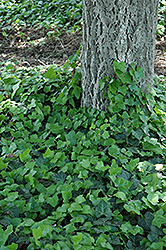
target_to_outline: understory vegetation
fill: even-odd
[[[138,80],[143,77],[143,70],[133,64],[128,72],[124,62],[114,62],[114,69],[118,79],[109,81],[108,96],[110,103],[107,113],[90,108],[80,108],[81,90],[81,72],[78,66],[79,50],[75,56],[71,56],[63,66],[52,65],[47,68],[43,67],[18,67],[16,62],[6,62],[0,70],[0,232],[0,250],[15,250],[19,249],[36,250],[103,250],[107,249],[126,250],[132,249],[143,250],[160,250],[165,249],[166,243],[166,92],[165,77],[161,81],[155,77],[153,91],[145,96],[137,85]],[[62,3],[66,6],[81,6],[79,1],[40,1],[35,5],[51,6]],[[13,1],[2,1],[4,8],[1,12],[6,11],[7,5],[11,6],[8,14],[14,22],[15,9],[9,4]],[[100,89],[104,89],[104,81],[100,81]],[[21,3],[13,0],[19,8]],[[49,18],[50,8],[45,16]],[[34,1],[27,1],[32,6]],[[28,21],[34,25],[32,18]],[[40,13],[44,13],[43,6]],[[6,20],[1,14],[1,19]],[[31,10],[36,11],[35,7]]]

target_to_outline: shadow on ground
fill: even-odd
[[[0,30],[0,62],[12,61],[17,62],[19,67],[21,66],[32,67],[41,65],[46,66],[53,64],[63,65],[70,55],[74,55],[79,48],[81,44],[82,36],[80,31],[73,33],[62,32],[61,34],[53,30],[43,29],[45,28],[37,29],[33,28],[29,29],[21,28],[16,31],[10,30],[5,38]],[[155,73],[157,75],[161,75],[166,76],[166,36],[162,37],[158,37],[156,41]]]

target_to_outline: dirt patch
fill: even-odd
[[[59,34],[51,30],[39,29],[32,29],[28,30],[24,29],[20,30],[13,34],[11,31],[5,39],[0,32],[0,62],[6,62],[7,60],[16,61],[19,66],[37,66],[42,65],[47,66],[52,64],[56,64],[63,65],[70,55],[74,55],[79,48],[81,43],[82,36],[80,32],[70,33],[65,32],[65,31],[58,35]]]
[[[0,31],[0,62],[5,62],[9,60],[17,62],[19,67],[22,66],[30,66],[32,67],[41,65],[46,66],[53,64],[63,65],[70,55],[74,55],[79,48],[81,43],[82,37],[81,32],[76,32],[71,34],[64,31],[63,33],[59,34],[53,30],[39,29],[29,29],[23,28],[16,31],[12,31],[8,32],[8,36],[5,38]],[[155,70],[155,75],[161,75],[166,76],[166,36],[156,39],[156,45]]]
[[[155,70],[155,74],[160,75],[166,76],[166,34],[165,36],[157,39],[156,44],[155,62],[154,68]]]

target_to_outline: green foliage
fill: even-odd
[[[159,5],[158,21],[157,33],[160,35],[164,35],[166,32],[166,1],[164,0],[160,0]]]
[[[68,1],[64,0],[49,0],[45,1],[27,0],[20,1],[8,0],[2,0],[0,4],[0,30],[1,28],[5,37],[8,31],[14,28],[30,26],[36,26],[48,28],[57,28],[57,30],[66,29],[72,31],[77,28],[80,24],[82,19],[82,1],[78,0],[72,0]]]
[[[0,250],[35,249],[61,250],[82,249],[90,250],[115,249],[162,250],[166,244],[166,184],[165,180],[166,164],[166,135],[165,131],[166,117],[166,88],[162,82],[155,81],[153,91],[145,97],[136,84],[143,75],[143,70],[132,65],[129,72],[125,72],[126,64],[114,61],[114,69],[118,79],[109,82],[108,95],[110,103],[107,113],[91,109],[80,108],[80,101],[81,93],[80,82],[81,76],[80,69],[76,68],[79,51],[63,67],[51,66],[47,69],[43,67],[29,68],[18,68],[12,63],[8,62],[0,73],[0,219]],[[50,28],[74,30],[81,22],[82,3],[78,0],[62,1],[2,1],[0,5],[0,28],[3,35],[7,36],[9,30],[23,26],[37,26]],[[165,31],[165,1],[160,1],[159,11],[158,34],[163,35]],[[100,80],[100,90],[104,89],[104,81]]]
[[[110,102],[108,113],[102,112],[89,108],[79,108],[81,92],[80,83],[80,69],[76,67],[79,52],[61,68],[55,65],[51,66],[42,73],[44,68],[16,68],[14,64],[8,62],[0,75],[1,102],[0,107],[0,156],[0,232],[2,249],[18,249],[22,243],[25,249],[63,249],[91,249],[99,250],[106,249],[150,249],[164,249],[166,242],[166,205],[166,184],[165,179],[166,165],[165,112],[166,108],[165,85],[156,81],[152,93],[144,96],[136,84],[140,77],[143,77],[142,69],[132,66],[129,72],[125,72],[126,64],[114,61],[114,68],[118,78],[109,83],[108,95]],[[74,76],[71,71],[75,71]]]
[[[78,0],[59,0],[35,1],[29,0],[27,1],[1,0],[0,7],[0,28],[2,31],[3,36],[8,36],[9,31],[14,28],[30,26],[36,26],[48,28],[56,28],[57,31],[63,29],[68,29],[68,31],[72,31],[76,29],[80,26],[82,19],[82,1]],[[166,18],[166,0],[160,0],[159,7],[159,13],[157,33],[161,35],[165,34]],[[48,31],[48,35],[49,37],[53,32],[56,36],[56,31]],[[24,36],[24,34],[20,32],[20,36]]]

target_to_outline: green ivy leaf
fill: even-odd
[[[143,136],[143,133],[141,129],[137,129],[136,131],[132,130],[132,135],[134,136],[139,140],[141,140]]]
[[[69,212],[76,211],[82,211],[82,207],[78,204],[80,203],[75,202],[74,203],[73,202],[68,210]]]
[[[64,227],[66,229],[66,233],[73,233],[76,229],[76,228],[73,224],[69,224]]]
[[[72,94],[75,95],[75,96],[78,100],[80,97],[81,92],[81,88],[78,86],[76,86],[73,91]]]
[[[19,155],[21,161],[23,162],[27,162],[31,160],[31,156],[29,154],[29,148],[27,149],[22,153]]]
[[[126,191],[131,187],[133,183],[129,181],[124,179],[125,178],[120,177],[116,179],[115,180],[114,182],[116,187],[118,187],[119,191]]]
[[[4,246],[9,236],[9,235],[13,233],[13,225],[11,225],[7,226],[6,230],[3,230],[3,228],[0,224],[0,237],[1,235],[0,240],[0,245],[3,246]]]
[[[121,227],[121,230],[125,233],[131,233],[133,235],[139,234],[143,234],[144,232],[144,230],[140,227],[138,225],[134,226],[131,225],[130,222],[128,222],[124,223]]]
[[[71,130],[73,131],[71,131],[67,134],[65,135],[66,139],[66,140],[70,141],[71,145],[75,145],[77,141],[77,137],[75,133],[75,131]]]
[[[65,191],[62,191],[62,195],[64,203],[68,203],[70,198],[72,197],[72,192],[69,190]]]
[[[157,204],[159,201],[159,193],[157,192],[158,193],[150,192],[149,192],[147,197],[148,201],[150,201],[153,205],[157,205]]]
[[[76,234],[78,235],[72,236],[72,239],[74,244],[78,244],[82,239],[83,237],[81,233]]]
[[[17,199],[19,195],[18,196],[18,192],[11,192],[9,193],[8,194],[8,198],[4,199],[7,201],[10,201],[11,202]]]
[[[37,246],[41,247],[41,245],[39,241],[38,242],[39,237],[40,239],[42,235],[42,230],[39,226],[38,228],[34,229],[36,228],[32,229],[32,233],[35,240],[35,242]]]
[[[53,158],[54,154],[54,151],[52,151],[48,148],[44,154],[43,155],[44,160],[46,158]]]
[[[141,215],[140,211],[143,209],[143,206],[141,201],[137,200],[132,200],[134,201],[129,201],[128,203],[124,205],[124,208],[129,212],[133,212],[139,215]]]
[[[57,204],[59,199],[58,198],[57,194],[53,195],[55,196],[49,197],[47,199],[47,203],[51,205],[52,207],[56,207]]]
[[[118,158],[119,153],[120,155],[120,150],[118,146],[114,145],[112,145],[108,150],[110,156],[117,158]]]
[[[144,79],[144,72],[143,74],[144,69],[140,67],[137,67],[137,70],[135,71],[135,75],[137,79],[142,78],[140,79]]]
[[[52,177],[54,181],[54,182],[58,183],[56,182],[64,182],[66,178],[66,174],[65,173],[61,171],[61,172],[58,173],[52,176]]]
[[[0,170],[4,168],[5,170],[7,168],[8,164],[9,163],[4,164],[6,163],[3,163],[2,159],[0,157]]]
[[[101,161],[97,162],[97,165],[95,167],[95,169],[102,171],[105,171],[110,168],[108,165],[104,166],[104,163]]]
[[[163,210],[161,209],[159,210],[158,210],[154,216],[154,218],[152,222],[152,225],[157,226],[159,228],[161,228],[161,225],[166,223],[166,215],[165,215]]]
[[[136,169],[138,165],[139,161],[139,158],[135,158],[137,159],[131,159],[129,163],[127,164],[126,169],[130,171],[132,173],[134,169]]]
[[[55,77],[56,77],[56,73],[52,67],[48,69],[44,75],[45,78],[51,79]]]
[[[17,250],[18,248],[18,244],[13,243],[9,246],[8,244],[7,249],[12,250]]]
[[[98,204],[95,209],[95,216],[98,218],[104,215],[105,216],[111,218],[112,213],[110,208],[107,202],[106,202],[102,199]]]
[[[100,90],[100,91],[104,89],[105,83],[101,78],[99,82]]]
[[[13,93],[12,93],[11,97],[13,100],[13,97],[18,89],[19,89],[20,83],[19,81],[18,83],[13,86],[12,89],[13,89]]]
[[[128,200],[127,199],[127,198],[124,192],[118,191],[120,192],[118,192],[115,194],[113,195],[119,198],[124,201]]]
[[[63,93],[59,94],[58,98],[56,100],[59,104],[64,105],[65,105],[68,99],[67,93],[61,92]]]
[[[116,74],[120,77],[122,73],[124,73],[126,67],[126,63],[124,62],[117,62],[115,59],[113,63],[113,64],[115,72],[116,72]]]
[[[42,232],[42,237],[49,236],[53,230],[53,227],[50,225],[45,224],[41,224],[39,227],[41,228]]]
[[[79,203],[80,204],[86,201],[86,199],[82,196],[84,195],[80,195],[75,198],[75,202]]]

